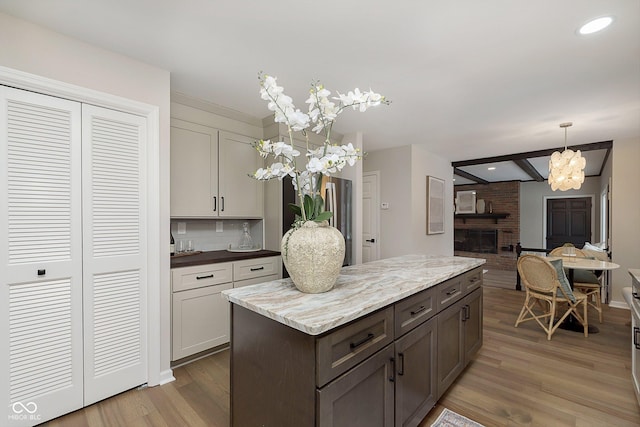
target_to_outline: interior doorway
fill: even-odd
[[[571,243],[575,246],[582,247],[584,243],[591,240],[591,221],[592,201],[592,197],[576,197],[574,198],[555,198],[546,200],[546,249],[551,249],[561,246],[566,243]]]
[[[362,236],[363,240],[362,245],[362,262],[364,263],[380,259],[379,220],[379,171],[363,173],[363,221]]]

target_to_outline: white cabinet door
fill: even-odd
[[[207,217],[216,216],[220,206],[220,201],[218,195],[218,175],[217,171],[218,159],[218,131],[210,128],[193,124],[174,121],[171,128],[170,171],[171,190],[170,195],[170,213],[172,217]]]
[[[84,404],[88,405],[146,382],[147,375],[146,308],[146,204],[146,118],[87,105],[83,105],[83,240],[84,252],[83,275],[84,321]]]
[[[219,145],[219,167],[218,171],[220,204],[220,216],[250,218],[261,218],[263,214],[263,203],[264,183],[254,179],[250,176],[264,163],[252,144],[256,140],[248,137],[221,131]]]
[[[0,295],[0,340],[3,344],[0,352],[2,397],[9,421],[26,418],[27,424],[32,425],[80,408],[83,403],[82,298],[81,171],[81,108],[79,103],[0,86],[0,200],[0,277],[2,281]]]
[[[172,293],[172,360],[177,360],[214,347],[229,342],[230,309],[229,304],[222,296],[221,291],[233,288],[232,282],[224,284],[215,285]]]

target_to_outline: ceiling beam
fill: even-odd
[[[609,157],[612,150],[610,147],[606,152],[599,172],[599,176],[601,176],[607,163]]]
[[[480,184],[489,184],[489,181],[487,181],[483,179],[464,171],[454,167],[453,171],[455,175],[462,177]]]
[[[456,161],[451,163],[454,168],[460,167],[508,161],[515,161],[515,160],[549,156],[556,151],[564,151],[564,147],[557,148],[549,149],[513,154],[462,161]],[[567,148],[574,150],[589,151],[605,149],[611,150],[614,141],[610,140],[609,141],[605,141],[587,144],[568,146]]]
[[[533,179],[538,182],[543,182],[545,179],[528,160],[524,159],[514,159],[514,163],[518,166]]]

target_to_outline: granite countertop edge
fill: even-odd
[[[328,292],[320,294],[305,294],[296,289],[291,279],[282,279],[240,288],[226,290],[221,293],[228,301],[310,335],[318,335],[357,319],[482,265],[487,261],[483,259],[462,257],[444,257],[417,255],[407,255],[343,268],[334,288]]]

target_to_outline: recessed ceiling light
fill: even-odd
[[[488,170],[494,170],[497,168],[495,167],[488,167]]]
[[[613,17],[608,16],[602,17],[592,20],[585,24],[579,29],[579,33],[583,35],[591,34],[602,30],[609,26],[613,21]]]

